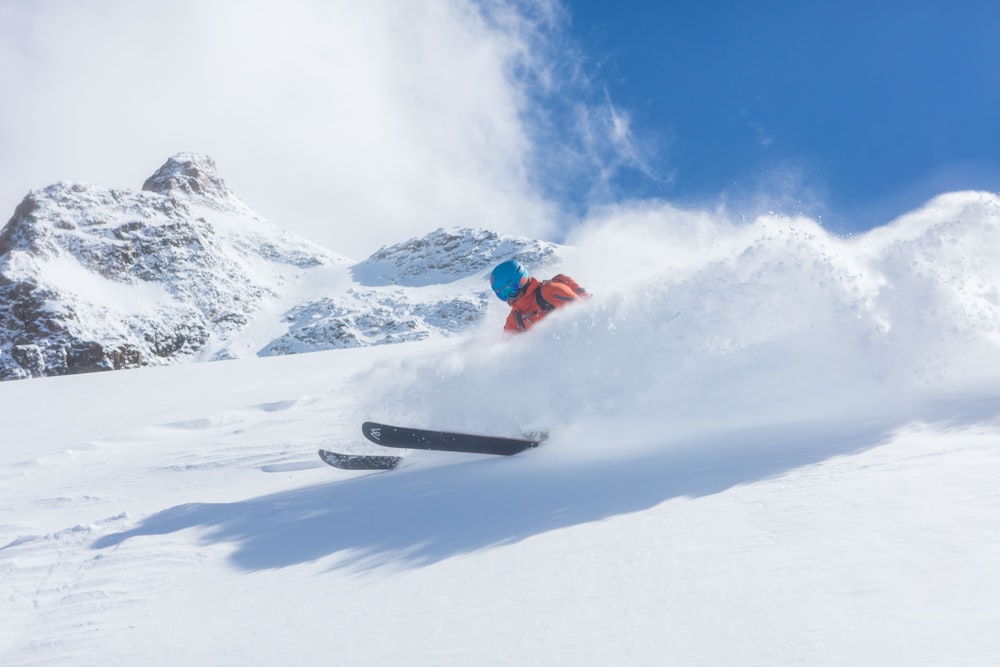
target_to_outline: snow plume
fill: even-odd
[[[957,193],[936,198],[925,207],[871,233],[847,239],[832,236],[811,219],[770,216],[737,225],[719,215],[678,210],[659,203],[606,210],[579,233],[564,267],[595,294],[588,303],[556,313],[526,336],[500,341],[500,318],[506,307],[497,301],[490,329],[444,358],[432,357],[381,371],[398,379],[381,384],[368,409],[383,418],[470,430],[515,432],[519,429],[571,429],[575,442],[615,437],[601,430],[628,421],[654,427],[658,444],[666,427],[675,436],[810,420],[913,418],[941,394],[995,384],[1000,370],[1000,269],[1000,198],[984,193]],[[630,434],[641,439],[642,429],[628,428]]]
[[[581,72],[582,57],[567,38],[567,14],[555,0],[353,1],[293,0],[284,3],[205,1],[111,3],[95,0],[22,3],[0,0],[0,87],[18,100],[0,108],[0,207],[12,210],[28,190],[63,180],[98,183],[118,188],[136,187],[164,156],[187,150],[213,155],[231,187],[264,217],[302,236],[353,257],[364,257],[382,245],[442,227],[471,226],[539,238],[553,238],[561,207],[590,182],[606,179],[607,165],[631,164],[634,152],[625,126],[605,119],[623,117]]]

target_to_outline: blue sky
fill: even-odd
[[[1000,1],[988,0],[853,2],[806,1],[630,0],[626,2],[567,0],[571,38],[580,44],[589,74],[628,115],[635,138],[656,148],[651,177],[636,170],[620,172],[616,184],[621,196],[656,197],[704,205],[723,199],[734,208],[773,205],[820,217],[829,228],[844,233],[882,224],[941,192],[959,189],[1000,190]]]

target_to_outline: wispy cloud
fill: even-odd
[[[566,11],[557,1],[367,1],[290,0],[286,2],[198,0],[116,2],[112,0],[52,0],[36,3],[0,0],[0,85],[7,99],[0,109],[0,205],[11,212],[27,190],[67,179],[135,189],[170,155],[183,150],[212,154],[228,184],[264,216],[339,251],[359,258],[383,244],[452,224],[474,225],[541,236],[554,234],[564,205],[576,189],[601,180],[614,165],[638,162],[626,115],[595,95],[579,72],[580,55],[566,36]],[[579,122],[565,127],[559,105],[576,109]]]
[[[756,134],[757,142],[761,147],[770,147],[774,142],[772,135],[761,125],[746,117],[746,121],[751,129]]]

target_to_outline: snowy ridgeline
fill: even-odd
[[[482,321],[489,294],[483,279],[491,264],[513,256],[537,267],[555,260],[557,248],[551,244],[471,229],[440,230],[381,251],[357,264],[263,220],[224,185],[210,157],[181,153],[169,159],[138,191],[109,189],[85,184],[59,183],[27,195],[0,236],[0,380],[174,363],[178,361],[303,352],[413,340],[465,331]]]

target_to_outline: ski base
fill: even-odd
[[[321,459],[327,464],[340,469],[351,470],[390,470],[396,468],[403,457],[396,456],[374,455],[343,454],[321,449],[318,452]]]
[[[392,426],[373,422],[364,422],[361,430],[367,439],[377,444],[388,447],[509,456],[537,446],[544,438],[530,439],[509,438]]]

